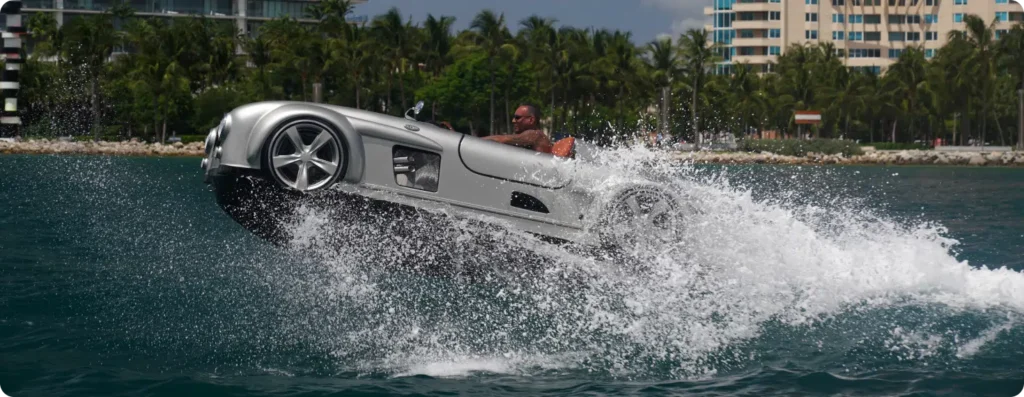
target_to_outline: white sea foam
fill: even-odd
[[[737,347],[762,335],[763,325],[775,321],[794,326],[809,326],[847,312],[899,305],[937,305],[953,313],[966,310],[1024,311],[1024,274],[1014,270],[977,267],[955,258],[949,250],[956,245],[941,225],[900,223],[864,206],[828,202],[818,205],[763,201],[719,175],[702,175],[645,149],[625,148],[611,151],[600,159],[616,178],[638,178],[648,174],[680,175],[671,185],[695,207],[677,242],[636,254],[646,271],[621,273],[605,258],[581,255],[512,230],[480,228],[458,220],[442,226],[433,220],[418,237],[394,237],[387,219],[341,227],[316,221],[324,216],[313,209],[295,228],[298,247],[319,252],[319,270],[330,280],[292,297],[299,304],[312,296],[335,309],[312,321],[331,330],[321,339],[342,359],[359,360],[395,373],[459,376],[478,371],[510,374],[556,356],[557,366],[600,370],[612,374],[641,374],[655,367],[672,366],[673,376],[706,376],[750,358]],[[445,261],[454,266],[496,269],[481,281],[458,278],[421,278],[396,271],[400,266]],[[945,337],[896,327],[890,327],[890,347],[923,346],[901,357],[918,360],[932,356]],[[998,335],[996,330],[960,346],[960,356],[968,356]],[[543,270],[538,275],[516,270],[527,255],[541,258]],[[431,239],[447,242],[441,249],[426,242]],[[331,235],[331,244],[316,241]],[[481,239],[500,243],[482,245]]]

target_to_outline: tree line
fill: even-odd
[[[359,25],[345,21],[354,8],[347,0],[324,0],[310,5],[301,19],[286,17],[266,21],[249,35],[239,35],[232,21],[201,17],[167,18],[135,16],[130,7],[118,3],[101,14],[76,17],[58,27],[52,13],[35,13],[28,20],[30,56],[22,69],[20,98],[24,135],[91,135],[97,139],[124,139],[127,135],[160,142],[171,134],[203,134],[233,107],[258,100],[313,100],[313,85],[323,87],[321,101],[400,116],[419,99],[427,104],[420,118],[449,123],[458,131],[479,136],[511,131],[510,114],[523,102],[539,105],[554,136],[573,135],[602,143],[658,131],[691,142],[714,133],[756,137],[764,131],[795,135],[794,110],[821,110],[824,123],[803,131],[816,137],[899,142],[930,141],[936,138],[965,143],[974,138],[1009,145],[1017,136],[1017,89],[1024,80],[1024,26],[1017,24],[997,40],[995,26],[976,15],[964,16],[965,31],[951,31],[946,44],[929,58],[922,47],[909,46],[882,75],[844,66],[843,55],[831,42],[790,45],[767,74],[737,64],[727,73],[715,73],[723,52],[701,28],[639,44],[627,32],[559,26],[556,20],[535,15],[520,21],[510,21],[488,9],[478,13],[465,31],[453,31],[454,17],[430,15],[421,25],[404,18],[396,7]]]

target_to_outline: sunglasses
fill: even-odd
[[[528,117],[530,116],[524,115],[515,115],[515,113],[512,117],[512,120],[515,121],[516,121],[522,118]]]

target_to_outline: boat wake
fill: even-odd
[[[790,188],[767,194],[757,193],[757,183],[736,183],[721,169],[703,169],[642,148],[608,150],[599,159],[620,178],[662,177],[693,206],[676,241],[628,252],[627,258],[585,254],[513,230],[449,218],[369,217],[370,221],[340,227],[330,222],[330,209],[307,207],[289,228],[292,236],[288,249],[309,254],[308,268],[282,299],[311,308],[288,320],[303,325],[301,334],[330,351],[339,363],[359,363],[354,370],[398,376],[463,376],[478,372],[529,374],[582,370],[613,377],[698,378],[752,368],[790,354],[808,356],[830,352],[860,357],[840,368],[869,367],[880,357],[950,363],[963,360],[1021,328],[1017,316],[1024,311],[1024,274],[1010,269],[979,267],[957,259],[952,252],[957,243],[941,225],[894,219],[856,199],[803,200]],[[446,267],[457,270],[443,275],[402,271],[411,264],[416,268]],[[625,261],[643,266],[622,266]]]

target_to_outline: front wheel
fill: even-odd
[[[319,190],[329,187],[342,177],[346,171],[347,149],[343,139],[337,131],[321,121],[312,119],[298,119],[284,124],[272,133],[266,147],[264,163],[270,177],[279,185],[289,190],[305,193]]]

